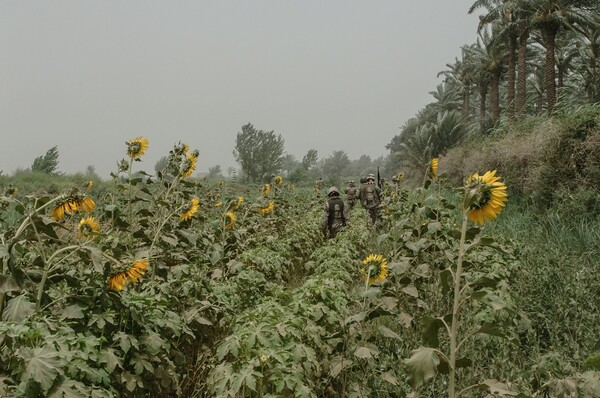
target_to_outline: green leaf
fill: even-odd
[[[68,379],[63,381],[57,386],[53,388],[53,392],[47,398],[85,398],[89,397],[89,392],[83,383],[74,380]]]
[[[148,352],[152,355],[157,355],[161,350],[161,348],[168,349],[168,344],[156,333],[150,331],[150,334],[142,336],[139,341],[146,347]]]
[[[417,289],[414,285],[410,285],[401,289],[402,291],[412,297],[417,298],[419,297],[419,293]]]
[[[126,387],[128,391],[133,392],[137,385],[137,377],[129,372],[124,372],[121,377],[121,382],[124,382]]]
[[[19,349],[18,352],[24,361],[25,368],[21,376],[21,381],[32,380],[40,384],[44,392],[48,391],[52,386],[57,377],[63,372],[60,368],[64,364],[59,352],[45,347],[30,349],[27,348]]]
[[[439,274],[440,276],[440,283],[442,290],[442,294],[445,295],[449,292],[452,286],[453,282],[453,274],[451,270],[449,269],[445,269]]]
[[[82,309],[79,305],[75,304],[74,304],[64,308],[61,313],[60,319],[62,320],[67,319],[80,319],[84,318],[84,315]]]
[[[390,235],[388,234],[382,234],[377,237],[377,244],[378,246],[382,244],[385,240],[389,239]]]
[[[409,314],[405,312],[401,312],[399,315],[400,320],[401,320],[405,327],[410,327],[412,323],[413,317]]]
[[[493,379],[488,379],[483,382],[484,385],[488,387],[489,392],[495,395],[498,394],[501,396],[516,396],[518,393],[510,390],[506,384],[502,383],[497,380]]]
[[[429,347],[439,348],[439,344],[438,333],[439,329],[444,327],[444,324],[441,318],[435,318],[425,317],[422,322],[422,337],[425,344]]]
[[[20,289],[15,278],[10,275],[0,275],[0,293],[4,293],[11,292],[20,291]]]
[[[92,261],[94,271],[100,273],[104,272],[103,271],[104,265],[104,261],[102,253],[100,250],[94,247],[89,247],[88,250],[90,254],[90,257]]]
[[[498,327],[490,323],[485,323],[481,325],[480,325],[475,329],[475,333],[486,334],[501,337],[505,337],[505,335],[503,331]]]
[[[396,333],[392,330],[382,325],[378,327],[378,329],[380,333],[383,337],[393,338],[394,339],[401,340],[401,337]]]
[[[409,359],[405,360],[409,373],[409,381],[412,387],[415,389],[419,387],[427,380],[433,377],[440,360],[437,354],[433,348],[424,347],[420,347],[416,350],[412,351]]]
[[[117,365],[122,369],[122,359],[116,356],[113,349],[109,348],[103,352],[100,356],[100,362],[106,364],[105,368],[110,375],[115,369]]]
[[[19,322],[29,317],[33,313],[35,309],[35,305],[24,295],[20,295],[11,299],[4,310],[2,318],[5,321],[10,321]]]
[[[370,349],[366,347],[359,347],[355,350],[354,355],[357,357],[363,359],[365,359],[373,357],[372,353]]]
[[[394,375],[390,372],[384,372],[381,376],[383,380],[395,386],[397,386],[399,385],[398,380],[395,375]]]

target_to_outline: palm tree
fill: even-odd
[[[514,0],[476,0],[469,10],[469,14],[480,8],[486,8],[487,14],[481,15],[477,32],[481,32],[484,27],[489,24],[498,24],[499,28],[496,34],[502,38],[507,43],[507,64],[508,68],[507,79],[506,107],[509,118],[509,122],[513,120],[515,111],[515,95],[516,73],[516,57],[517,41],[519,34],[517,12],[518,6]]]
[[[462,49],[462,60],[455,59],[455,64],[446,64],[449,70],[445,70],[438,73],[438,78],[441,74],[445,77],[444,82],[451,85],[458,94],[462,95],[462,104],[463,115],[468,116],[470,113],[470,100],[473,83],[471,77],[468,72],[467,68],[464,67],[464,49]]]
[[[598,66],[600,55],[600,15],[597,13],[590,12],[588,16],[588,24],[585,26],[575,26],[576,31],[580,33],[579,39],[581,43],[578,47],[582,54],[582,58],[585,63],[580,68],[582,77],[587,96],[589,102],[596,102],[600,101],[600,75],[598,70]]]
[[[331,156],[324,161],[323,170],[325,174],[332,178],[339,178],[342,174],[345,168],[350,164],[350,160],[346,152],[342,150],[338,150],[333,152]]]
[[[505,61],[506,55],[504,43],[494,40],[494,36],[486,29],[480,32],[480,36],[476,44],[466,47],[465,49],[469,55],[469,65],[480,95],[480,124],[481,132],[486,132],[486,98],[489,90],[491,97],[491,120],[492,124],[496,124],[500,116],[499,97],[499,92],[500,80],[505,67]]]
[[[584,26],[588,23],[586,19],[587,15],[586,10],[598,7],[597,0],[523,0],[523,7],[531,16],[531,26],[537,29],[541,32],[543,38],[545,50],[545,86],[548,114],[552,114],[556,101],[556,59],[555,55],[556,37],[561,28],[572,29],[574,25],[579,25]]]

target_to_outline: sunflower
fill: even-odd
[[[363,266],[361,269],[361,273],[365,279],[365,281],[368,276],[368,281],[370,284],[382,281],[386,279],[388,273],[387,260],[380,254],[377,255],[373,254],[369,254],[362,262]]]
[[[438,168],[439,162],[439,158],[433,158],[430,163],[430,166],[431,174],[433,178],[437,178]]]
[[[236,217],[234,212],[230,210],[230,211],[227,212],[225,216],[225,224],[226,224],[225,228],[228,230],[229,230],[233,229],[234,225],[234,224],[236,221]]]
[[[91,180],[89,181],[88,181],[84,184],[84,188],[89,189],[91,189],[93,186],[93,181]]]
[[[271,184],[265,184],[261,189],[261,194],[264,196],[268,195],[271,189]]]
[[[276,186],[280,188],[283,183],[283,179],[279,174],[277,177],[276,175],[275,182],[274,180]]]
[[[89,197],[82,197],[78,195],[70,196],[64,199],[60,200],[53,210],[52,213],[52,218],[57,221],[63,220],[65,214],[72,214],[80,210],[89,213],[93,211],[95,207],[95,202]]]
[[[181,169],[181,173],[184,178],[190,177],[196,167],[197,159],[198,157],[195,151],[194,153],[187,154],[185,159],[182,164]]]
[[[99,232],[100,229],[98,221],[94,217],[90,216],[82,219],[81,220],[78,225],[79,237],[86,237]]]
[[[242,196],[238,196],[236,204],[236,208],[240,206],[244,203],[244,197]]]
[[[135,283],[139,282],[148,269],[149,259],[142,259],[134,262],[133,266],[129,270],[125,271],[127,278],[130,282]]]
[[[198,212],[200,202],[198,197],[193,197],[188,205],[187,203],[185,210],[181,213],[180,217],[182,221],[185,221],[191,219],[194,214]]]
[[[222,201],[219,201],[215,203],[214,206],[215,207],[220,207],[224,204],[223,203]]]
[[[149,145],[148,140],[139,136],[131,140],[126,142],[127,146],[127,155],[132,159],[138,159],[143,156]]]
[[[123,290],[127,283],[135,283],[139,282],[148,269],[149,259],[143,259],[141,260],[136,260],[130,268],[126,270],[110,276],[108,282],[108,287],[113,290],[118,291]]]
[[[108,287],[112,290],[119,291],[123,290],[127,282],[127,279],[126,272],[121,272],[110,276],[108,282]]]
[[[477,172],[468,178],[464,191],[463,210],[471,221],[477,224],[482,224],[486,221],[490,221],[496,218],[502,210],[507,200],[506,185],[500,181],[500,177],[496,176],[496,170],[486,172],[486,174],[480,176]]]
[[[267,205],[267,206],[259,208],[258,212],[262,215],[265,216],[272,212],[273,211],[275,207],[275,203],[272,201],[270,201]]]

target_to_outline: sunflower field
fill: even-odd
[[[460,187],[452,186],[435,158],[422,187],[408,190],[400,184],[386,187],[378,222],[373,226],[366,211],[354,207],[350,224],[334,239],[324,240],[320,231],[325,195],[324,187],[294,187],[279,175],[260,187],[227,182],[212,184],[191,179],[199,154],[180,142],[169,152],[167,166],[154,176],[136,167],[150,144],[141,136],[127,142],[126,155],[103,188],[91,182],[53,195],[29,194],[10,188],[0,197],[0,396],[5,397],[414,397],[600,397],[600,283],[597,278],[598,264],[581,262],[564,268],[575,255],[564,250],[558,264],[535,262],[544,255],[525,244],[519,230],[535,237],[531,224],[516,226],[516,209],[506,193],[511,189],[493,169],[474,174]]]

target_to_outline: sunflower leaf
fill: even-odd
[[[417,388],[423,384],[427,380],[431,378],[435,375],[436,369],[440,361],[435,349],[426,347],[420,347],[416,350],[412,351],[409,359],[405,360],[409,373],[409,381],[413,388]]]
[[[6,321],[10,321],[19,322],[27,318],[34,312],[35,306],[25,295],[20,295],[11,299],[8,303],[2,315],[2,319]]]
[[[24,361],[25,368],[21,376],[21,381],[32,380],[39,383],[44,391],[48,391],[52,386],[57,377],[63,372],[60,368],[64,363],[60,356],[60,352],[44,347],[32,349],[20,349],[19,352]]]

